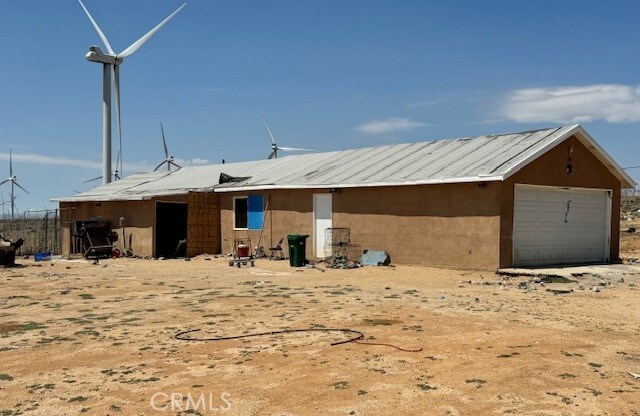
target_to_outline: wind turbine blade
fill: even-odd
[[[11,179],[6,179],[8,180],[5,180],[1,182],[0,181],[0,186],[4,184],[5,183],[9,182],[10,180]]]
[[[120,172],[122,175],[122,140],[121,117],[120,87],[119,72],[119,65],[113,65],[114,75],[115,92],[116,106],[117,129],[118,135],[118,154],[116,166],[115,170]],[[120,164],[120,166],[117,165]]]
[[[177,14],[180,10],[186,6],[186,3],[185,3],[155,27],[150,31],[118,55],[118,57],[124,58],[131,55],[135,52],[152,36]]]
[[[313,149],[300,148],[284,147],[278,147],[278,150],[289,151],[317,151]]]
[[[161,162],[160,164],[155,167],[154,172],[158,170],[165,162],[166,164],[166,161]]]
[[[268,159],[272,159],[275,157],[276,153],[276,152],[277,151],[273,150],[268,157]]]
[[[82,182],[84,183],[88,183],[96,181],[102,179],[102,176],[100,176],[98,177],[84,181]]]
[[[13,174],[12,161],[12,151],[10,148],[10,161],[9,159],[10,165],[10,178],[13,178]]]
[[[169,163],[180,169],[181,168],[182,168],[181,166],[172,161],[169,162]]]
[[[260,111],[258,109],[258,113],[262,122],[264,126],[267,131],[273,145],[276,145],[275,139],[270,130]]]
[[[27,190],[20,185],[17,181],[12,181],[13,183],[21,189],[28,194],[30,194]]]
[[[82,2],[81,0],[78,0],[83,9],[94,27],[104,44],[108,51],[111,55],[115,55],[115,54],[108,40],[91,15],[88,10]]]
[[[165,138],[164,130],[163,129],[163,125],[161,121],[161,128],[163,143],[164,147],[165,157],[167,160],[169,157],[168,150]]]

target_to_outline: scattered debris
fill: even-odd
[[[307,266],[305,267],[318,270],[324,273],[325,271],[325,270],[318,267],[317,267],[315,263],[309,263],[305,265]]]
[[[347,256],[340,253],[336,253],[335,255],[325,260],[325,262],[328,268],[337,269],[353,269],[357,268],[362,267],[362,263],[355,261],[350,261]]]

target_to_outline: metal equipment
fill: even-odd
[[[15,242],[11,242],[0,235],[0,265],[8,267],[15,265],[15,255],[17,250],[22,246],[23,242],[22,237]]]
[[[74,235],[79,242],[83,256],[88,259],[96,260],[110,258],[114,256],[114,243],[118,240],[118,236],[116,232],[112,231],[111,223],[106,221],[92,220],[87,221],[76,221],[76,227],[77,233]]]
[[[234,240],[233,254],[234,258],[229,261],[229,266],[235,266],[239,268],[243,265],[249,264],[253,268],[255,264],[255,258],[251,251],[251,238],[240,238]]]

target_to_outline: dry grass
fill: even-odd
[[[0,414],[127,414],[180,414],[154,411],[149,404],[154,393],[213,394],[214,405],[222,406],[221,393],[227,392],[231,410],[200,414],[267,415],[395,414],[402,415],[508,414],[527,415],[603,414],[634,415],[640,407],[640,383],[627,373],[640,373],[640,300],[638,275],[624,275],[624,282],[611,282],[599,293],[587,290],[557,296],[539,286],[539,290],[519,289],[520,279],[503,279],[490,272],[457,271],[406,266],[320,272],[312,269],[295,270],[283,262],[258,261],[256,268],[230,268],[223,259],[206,260],[203,255],[191,261],[111,260],[99,265],[65,262],[0,270]],[[235,335],[275,329],[343,327],[364,331],[368,341],[423,348],[421,353],[409,353],[382,346],[348,344],[330,347],[331,342],[342,338],[342,334],[296,334],[210,343],[190,343],[173,339],[178,330],[201,327],[201,336]],[[577,278],[588,287],[595,277]]]

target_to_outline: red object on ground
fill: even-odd
[[[240,257],[249,257],[249,248],[248,246],[243,244],[239,244],[237,247],[237,256]]]

